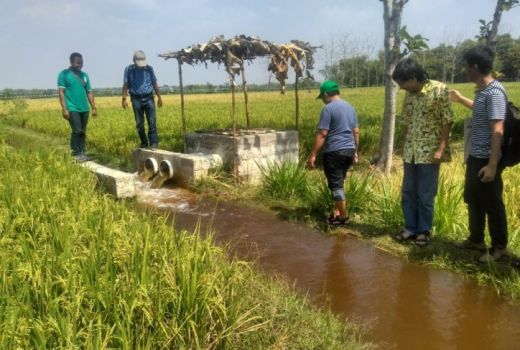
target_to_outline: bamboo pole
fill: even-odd
[[[237,158],[237,151],[236,128],[236,115],[235,110],[236,112],[235,90],[235,83],[234,78],[231,74],[230,77],[230,83],[232,99],[232,131],[233,153],[233,167],[232,172],[235,179],[236,180],[238,179]]]
[[[299,100],[299,93],[298,84],[299,80],[298,76],[296,76],[295,81],[295,124],[296,130],[299,130],[300,108]]]
[[[248,105],[248,94],[246,84],[247,84],[245,76],[244,67],[243,63],[242,63],[240,68],[241,68],[242,81],[242,85],[244,96],[245,105],[246,121],[246,127],[249,128],[250,128],[250,117]]]
[[[180,88],[181,104],[181,111],[182,125],[183,139],[183,143],[184,153],[187,153],[187,149],[186,134],[187,133],[185,109],[184,94],[183,84],[182,71],[182,63],[180,57],[177,58],[178,63],[179,83]]]

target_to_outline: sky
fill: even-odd
[[[209,40],[213,36],[223,34],[227,37],[242,34],[257,36],[275,43],[284,43],[294,39],[306,40],[315,46],[343,40],[351,51],[355,46],[368,53],[383,49],[383,4],[377,0],[288,0],[284,1],[262,0],[89,0],[0,0],[0,88],[55,88],[58,73],[69,65],[68,58],[71,52],[78,51],[84,55],[84,70],[89,74],[94,88],[121,86],[124,67],[132,62],[133,51],[140,49],[147,53],[148,63],[154,67],[159,84],[178,85],[177,63],[157,57],[159,53],[178,50],[189,45]],[[410,0],[404,9],[402,22],[411,34],[420,34],[429,39],[430,47],[445,42],[452,43],[467,38],[474,38],[479,29],[478,19],[492,19],[496,0]],[[184,84],[225,83],[227,75],[223,69],[211,64],[207,67],[183,65]],[[514,38],[520,37],[520,8],[515,8],[503,15],[499,33],[509,32]],[[246,70],[248,81],[254,83],[266,83],[269,79],[266,60],[259,60]],[[324,66],[326,53],[322,50],[316,54],[316,73]],[[323,78],[317,73],[318,80]]]

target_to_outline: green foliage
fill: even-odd
[[[311,198],[313,189],[304,164],[302,162],[298,163],[286,160],[280,163],[274,162],[268,165],[263,171],[264,176],[262,184],[263,188],[263,193],[267,196],[273,199],[282,200],[292,203],[300,201],[305,201]]]
[[[408,33],[406,26],[402,26],[399,31],[399,35],[402,45],[405,45],[401,55],[405,56],[411,53],[423,50],[428,49],[427,43],[428,39],[419,34],[413,35],[413,36]]]

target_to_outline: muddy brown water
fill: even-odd
[[[256,260],[262,269],[279,274],[320,305],[328,305],[335,313],[369,325],[368,340],[378,343],[382,349],[520,349],[520,307],[499,296],[492,288],[480,286],[475,282],[464,279],[452,273],[407,263],[354,237],[337,237],[326,235],[305,224],[278,220],[273,212],[240,206],[228,203],[199,202],[193,194],[183,190],[162,189],[142,191],[139,201],[146,208],[152,207],[168,213],[174,213],[174,227],[181,229],[193,230],[200,219],[202,232],[212,229],[217,244],[229,245],[240,258]]]

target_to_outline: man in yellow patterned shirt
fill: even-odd
[[[449,91],[445,84],[429,79],[424,69],[412,59],[405,59],[396,66],[392,77],[401,88],[407,91],[402,112],[402,122],[405,140],[403,152],[404,172],[401,192],[402,196],[401,204],[405,221],[404,229],[394,237],[399,241],[414,241],[416,245],[422,246],[428,245],[433,224],[434,210],[434,201],[438,186],[440,162],[451,160],[448,142],[453,118],[449,96]]]

